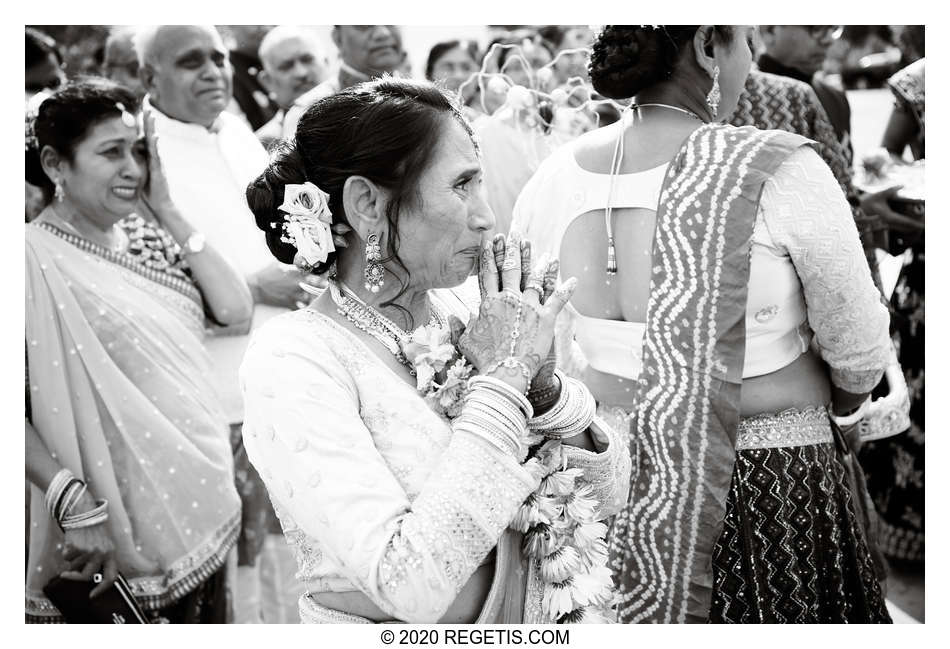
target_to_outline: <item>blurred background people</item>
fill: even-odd
[[[233,101],[228,108],[233,112],[242,115],[253,131],[259,129],[273,116],[277,109],[259,80],[262,65],[258,55],[258,51],[263,38],[273,26],[267,25],[227,25],[220,28],[227,42],[229,58],[232,70],[233,82]]]
[[[306,108],[319,99],[333,94],[358,83],[389,73],[397,72],[406,63],[406,54],[403,48],[400,27],[393,25],[334,25],[331,34],[333,43],[337,47],[339,58],[337,73],[297,99],[287,113],[284,122],[284,137],[292,136],[299,120]]]
[[[63,67],[63,56],[55,40],[51,37],[38,30],[27,27],[25,31],[26,37],[25,60],[26,69],[25,74],[25,89],[27,101],[39,93],[48,92],[56,89],[65,82],[66,76]]]
[[[860,459],[868,473],[868,488],[881,519],[881,544],[886,555],[901,568],[918,575],[923,567],[925,548],[924,477],[925,456],[924,415],[925,308],[924,289],[925,267],[925,245],[924,228],[925,206],[923,196],[899,196],[892,202],[893,208],[910,221],[905,228],[892,227],[889,252],[901,258],[901,269],[890,301],[894,311],[892,328],[910,399],[910,429],[901,435],[867,443],[862,449]],[[908,147],[918,173],[923,175],[925,110],[925,58],[920,58],[891,77],[887,83],[894,97],[894,105],[880,144],[895,158],[897,172],[906,172],[903,162]],[[923,189],[922,179],[915,191]]]
[[[321,54],[314,34],[298,27],[285,25],[276,27],[268,32],[262,40],[258,52],[262,67],[258,80],[267,91],[271,100],[277,107],[277,111],[268,122],[255,131],[265,148],[282,136],[285,113],[299,97],[316,86],[326,75],[326,60]]]
[[[476,104],[480,86],[474,76],[479,72],[481,59],[477,44],[473,41],[451,40],[437,43],[430,49],[426,62],[425,79],[439,83],[452,92],[462,92],[461,102],[467,108],[466,115],[471,120],[479,114],[471,107]]]
[[[817,74],[822,69],[829,47],[842,35],[843,27],[838,25],[759,25],[759,32],[765,50],[757,60],[759,70],[800,80],[812,86],[830,119],[838,138],[851,160],[852,150],[850,139],[850,106],[845,91],[828,83]]]
[[[40,102],[53,90],[59,87],[66,79],[61,51],[53,38],[38,30],[29,27],[25,28],[25,88],[26,110],[28,116],[35,113]],[[28,222],[37,216],[46,204],[40,189],[26,180],[25,185],[25,220]]]
[[[590,27],[586,25],[549,25],[542,28],[538,33],[551,45],[555,58],[554,70],[560,84],[566,83],[570,78],[578,77],[586,81],[590,79],[587,70],[589,51],[593,41],[594,35]],[[588,52],[569,51],[585,49]]]
[[[104,578],[92,593],[98,596],[121,572],[148,616],[174,622],[230,622],[225,561],[237,535],[241,513],[234,482],[227,423],[219,402],[202,342],[205,318],[236,325],[251,318],[251,297],[242,278],[171,202],[148,120],[145,149],[136,116],[140,104],[132,92],[109,80],[90,80],[65,85],[40,104],[26,151],[27,179],[42,189],[49,204],[26,229],[26,470],[32,488],[27,566],[26,619],[33,622],[64,621],[42,589],[56,576],[90,581],[96,572]],[[141,199],[153,207],[154,223],[133,212]],[[98,510],[99,514],[81,523],[72,519]]]
[[[144,97],[145,91],[138,74],[139,63],[132,40],[136,29],[132,26],[116,26],[111,30],[105,42],[102,75],[133,91],[140,100]]]

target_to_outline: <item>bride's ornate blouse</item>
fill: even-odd
[[[239,373],[245,398],[244,438],[249,457],[264,479],[287,539],[296,552],[300,578],[310,593],[361,591],[380,608],[401,621],[436,622],[499,539],[524,500],[539,484],[518,462],[468,432],[453,433],[449,421],[432,411],[415,390],[371,352],[359,338],[322,314],[306,309],[274,318],[254,335]],[[626,498],[630,456],[612,430],[596,425],[592,428],[600,453],[571,448],[571,462],[585,471],[601,502],[601,519],[618,511]]]

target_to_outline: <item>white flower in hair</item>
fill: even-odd
[[[302,258],[312,266],[325,262],[329,254],[335,250],[333,235],[331,231],[332,215],[328,205],[329,194],[321,190],[314,184],[307,182],[303,184],[289,184],[285,186],[284,202],[277,208],[287,214],[284,225],[285,238],[281,239],[294,245]]]

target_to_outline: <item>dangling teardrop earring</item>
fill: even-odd
[[[721,89],[718,81],[720,72],[720,67],[716,65],[713,71],[712,86],[706,98],[706,102],[712,113],[712,121],[716,121],[718,116],[718,110],[721,99]]]
[[[64,199],[64,191],[61,177],[56,179],[55,184],[55,190],[54,194],[55,198],[58,202],[62,202]]]
[[[378,233],[370,233],[367,239],[365,249],[364,288],[374,293],[378,293],[384,282],[384,268],[380,262],[381,258],[381,254],[379,242],[380,237]]]

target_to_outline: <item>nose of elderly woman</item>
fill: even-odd
[[[474,230],[485,232],[493,230],[496,222],[495,216],[491,208],[483,191],[480,191],[475,197],[469,215],[469,221],[470,227]]]

